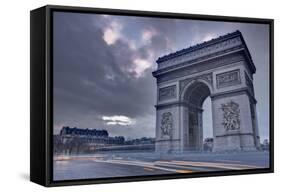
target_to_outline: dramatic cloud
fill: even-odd
[[[142,40],[146,43],[150,43],[152,38],[152,37],[156,35],[156,31],[152,28],[148,29],[144,29],[142,32]]]
[[[129,125],[133,124],[133,120],[131,118],[124,116],[120,116],[117,115],[113,116],[103,116],[102,119],[103,120],[105,121],[107,125]]]
[[[141,77],[145,70],[149,68],[150,66],[151,68],[151,62],[148,62],[150,61],[143,59],[137,58],[133,60],[134,65],[135,65],[133,70],[134,70],[135,75],[136,73],[136,77]]]
[[[268,78],[268,63],[269,59],[268,46],[268,26],[259,24],[250,24],[172,19],[100,15],[55,12],[54,17],[54,133],[58,133],[61,127],[66,125],[86,128],[107,129],[110,135],[123,135],[128,138],[133,138],[145,136],[155,137],[155,125],[156,81],[151,74],[157,67],[156,62],[157,58],[164,55],[216,37],[237,30],[242,32],[251,53],[257,69],[254,83],[256,95],[258,102],[257,107],[260,133],[262,139],[268,137],[269,124],[268,89],[268,82],[263,80]],[[204,112],[204,127],[210,127],[209,116]],[[204,132],[204,136],[212,136],[211,128]],[[210,103],[205,106],[210,107]]]
[[[122,29],[122,25],[120,23],[113,21],[115,22],[111,22],[109,26],[104,30],[103,38],[108,45],[110,45],[114,44],[117,40],[121,38],[121,34],[120,33]]]

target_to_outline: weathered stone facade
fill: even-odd
[[[209,41],[162,57],[157,60],[158,65],[158,69],[152,73],[157,80],[157,90],[158,94],[156,108],[156,151],[164,153],[175,152],[180,152],[188,150],[203,150],[202,105],[205,99],[210,95],[212,103],[213,130],[214,134],[213,151],[240,150],[255,150],[259,148],[259,137],[256,112],[256,100],[254,96],[253,81],[253,75],[256,70],[242,35],[239,31],[234,32]]]

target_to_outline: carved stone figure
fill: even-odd
[[[171,137],[172,133],[173,125],[173,121],[172,114],[169,112],[164,113],[162,114],[161,127],[161,137],[165,136],[166,135]]]
[[[223,121],[222,123],[226,131],[233,130],[239,130],[240,128],[240,113],[239,104],[236,103],[232,101],[229,102],[221,105],[221,108],[223,112]]]

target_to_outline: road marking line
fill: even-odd
[[[192,170],[193,172],[200,171],[213,171],[209,169],[211,168],[204,167],[194,166],[193,166],[185,164],[185,165],[178,164],[170,162],[171,163],[157,163],[154,165],[165,166],[174,167],[183,169],[188,170]]]
[[[233,169],[238,170],[248,168],[252,169],[255,168],[261,168],[261,167],[249,165],[237,164],[226,164],[220,163],[204,162],[196,162],[180,161],[171,161],[177,164],[184,165],[198,166],[213,167],[218,168]]]
[[[117,164],[130,165],[143,167],[152,169],[156,169],[170,172],[178,172],[178,170],[177,169],[173,169],[167,168],[156,166],[152,163],[138,161],[134,162],[127,161],[111,160],[102,161],[100,160],[96,160],[96,162],[103,162]]]
[[[215,160],[218,162],[224,162],[237,163],[241,163],[241,161],[231,160]]]
[[[150,168],[144,167],[144,170],[153,171],[155,170]]]
[[[222,163],[206,162],[200,162],[180,161],[158,161],[152,162],[134,161],[130,161],[114,159],[110,160],[102,160],[96,159],[93,161],[100,162],[114,163],[117,164],[130,165],[143,167],[147,169],[154,169],[172,172],[183,173],[188,173],[195,172],[194,170],[186,169],[188,168],[183,166],[191,166],[201,168],[199,167],[212,168],[228,169],[233,170],[239,170],[247,168],[258,168],[255,166],[236,164],[226,164]],[[174,169],[176,168],[181,168],[179,169]]]
[[[192,173],[194,171],[186,170],[178,170],[177,173]]]

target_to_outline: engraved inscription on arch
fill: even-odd
[[[170,86],[162,88],[159,89],[159,98],[158,96],[159,101],[170,99],[175,98],[176,96],[176,85],[171,85],[173,86]]]
[[[239,69],[235,70],[234,70],[222,73],[216,75],[216,82],[217,88],[220,88],[234,85],[241,84],[240,71]]]

